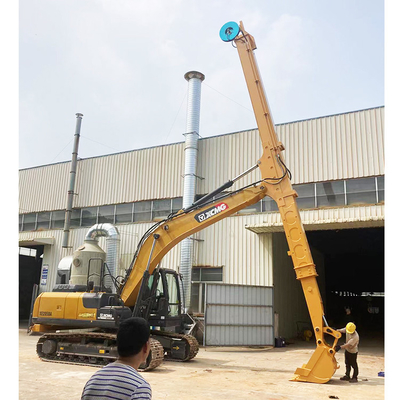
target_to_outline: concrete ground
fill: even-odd
[[[339,351],[337,359],[341,367],[327,384],[317,384],[293,382],[289,381],[295,369],[308,361],[315,347],[313,342],[296,342],[283,348],[201,348],[197,357],[189,362],[183,363],[167,361],[155,370],[142,374],[151,385],[153,392],[153,399],[189,399],[193,400],[226,398],[230,400],[247,399],[258,399],[281,400],[285,399],[308,400],[317,400],[335,398],[346,400],[384,399],[385,378],[378,377],[378,372],[384,371],[384,356],[383,341],[369,341],[365,340],[361,343],[358,361],[360,371],[358,383],[352,384],[338,379],[344,374],[344,353]],[[28,336],[25,329],[19,329],[19,399],[71,400],[79,399],[84,385],[97,368],[39,361],[34,347],[39,336]]]

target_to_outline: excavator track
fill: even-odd
[[[41,336],[37,343],[36,350],[39,357],[42,361],[64,363],[69,364],[91,366],[97,367],[106,365],[116,360],[118,356],[116,346],[116,334],[106,333],[89,332],[87,333],[47,333]],[[150,338],[151,350],[145,363],[139,367],[139,371],[149,371],[158,367],[164,361],[164,350],[161,344],[156,339]],[[90,349],[91,353],[85,353],[85,351],[73,350],[65,349],[69,345],[74,345],[79,346],[84,349]]]
[[[164,331],[152,330],[151,334],[158,336],[162,336],[170,338],[180,339],[186,342],[187,346],[189,350],[185,355],[185,359],[177,359],[172,357],[167,353],[165,357],[165,360],[181,361],[182,362],[188,361],[194,358],[197,354],[199,350],[199,346],[198,342],[195,337],[190,335],[180,334],[169,332]]]

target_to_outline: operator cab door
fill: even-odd
[[[150,325],[160,327],[167,328],[167,330],[181,329],[182,324],[181,305],[181,301],[179,287],[178,275],[175,270],[160,269],[158,277],[153,275],[149,278],[149,288],[152,288],[153,283],[157,285],[155,296],[154,306],[152,308],[149,320]]]

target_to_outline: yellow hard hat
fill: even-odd
[[[349,335],[350,334],[354,333],[356,329],[356,325],[354,323],[350,322],[346,325],[346,331]]]

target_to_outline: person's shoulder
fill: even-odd
[[[120,375],[136,377],[136,376],[140,376],[136,370],[132,367],[131,366],[119,363],[114,362],[109,364],[108,364],[102,368],[97,371],[94,375],[105,374],[106,374],[111,377],[112,376]]]
[[[129,376],[137,382],[137,385],[141,385],[143,383],[149,385],[148,383],[143,377],[136,369],[131,366],[125,364],[115,363],[111,363],[113,364],[109,364],[110,368],[110,372],[112,368],[112,371],[118,374],[119,373]]]
[[[151,400],[152,398],[152,390],[150,385],[143,377],[143,380],[139,386],[138,385],[136,389],[134,392],[131,397],[131,400],[139,399],[144,400]]]

